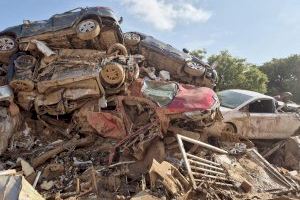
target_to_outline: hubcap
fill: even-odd
[[[81,23],[79,27],[80,32],[89,32],[93,30],[96,26],[94,22],[92,21],[86,21],[82,23]]]
[[[3,37],[1,38],[0,39],[0,49],[1,51],[5,51],[10,50],[14,48],[15,44],[13,40],[13,39],[7,37]]]

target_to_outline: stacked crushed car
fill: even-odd
[[[150,36],[136,32],[122,33],[119,22],[109,8],[101,7],[75,9],[61,14],[56,14],[48,20],[33,22],[27,20],[21,25],[9,28],[0,33],[0,63],[1,67],[0,110],[0,193],[1,199],[180,199],[274,199],[280,196],[299,197],[299,177],[296,171],[278,170],[254,149],[253,142],[226,131],[220,137],[205,131],[222,120],[219,98],[213,90],[216,86],[217,76],[215,69],[197,58],[180,51]]]

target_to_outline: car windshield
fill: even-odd
[[[237,107],[246,101],[247,101],[252,98],[252,96],[244,94],[238,92],[232,91],[226,90],[228,91],[222,91],[217,93],[218,96],[220,100],[222,108],[223,107],[229,108],[233,109]]]

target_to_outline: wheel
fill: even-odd
[[[202,66],[194,62],[187,62],[185,66],[184,67],[184,71],[188,74],[192,76],[198,76],[196,77],[203,76],[205,72],[205,67]]]
[[[123,38],[124,36],[124,41],[127,47],[128,46],[133,46],[137,45],[140,41],[140,37],[139,35],[135,33],[127,32],[128,33],[124,33]]]
[[[228,134],[232,134],[236,133],[236,130],[233,124],[229,123],[225,123],[225,125],[223,129],[223,132],[230,133]]]
[[[9,56],[16,52],[18,48],[17,45],[17,44],[14,38],[10,36],[2,35],[4,36],[0,36],[0,57],[3,58],[7,59],[8,61]]]
[[[80,22],[76,27],[76,31],[78,38],[80,38],[82,40],[91,40],[98,36],[100,32],[100,27],[99,23],[95,20],[91,19],[87,19]]]
[[[33,90],[34,88],[34,83],[32,81],[28,80],[14,80],[10,82],[9,85],[16,91],[25,91],[29,92]]]
[[[128,54],[127,50],[125,46],[119,43],[114,43],[116,44],[113,44],[108,48],[107,53],[109,55],[122,55],[127,56]]]
[[[14,61],[15,67],[17,71],[22,70],[20,71],[31,69],[33,68],[36,62],[36,58],[30,55],[22,55],[20,56]]]
[[[116,85],[116,84],[120,85],[124,82],[125,78],[125,72],[123,68],[120,64],[112,62],[105,65],[100,72],[101,77],[104,81],[106,83],[110,85]]]

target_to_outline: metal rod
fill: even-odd
[[[37,184],[41,174],[41,171],[38,171],[36,177],[32,186],[34,187],[32,188],[35,188]]]
[[[253,152],[258,158],[265,166],[264,167],[279,180],[287,186],[292,187],[293,187],[292,184],[289,183],[285,177],[278,172],[268,161],[264,158],[254,149],[250,149],[249,152]]]
[[[189,138],[181,135],[177,134],[177,138],[178,137],[182,140],[184,140],[194,144],[196,144],[203,147],[214,151],[222,154],[228,154],[228,152],[224,150],[214,146],[208,144],[200,141]]]
[[[192,174],[197,176],[201,176],[214,179],[226,181],[231,181],[226,178],[217,176],[204,174],[193,172],[192,173]]]
[[[188,157],[190,157],[203,162],[217,166],[221,166],[221,164],[208,160],[194,155],[187,153],[186,153]]]
[[[184,147],[183,143],[179,134],[176,135],[176,136],[179,146],[181,152],[183,157],[184,161],[185,164],[189,175],[194,189],[196,189],[197,188],[196,183],[193,176],[192,171],[190,167],[190,165],[188,161],[186,153]]]
[[[195,179],[196,182],[207,182],[211,184],[220,185],[224,186],[235,187],[233,184],[220,182],[216,182],[208,181],[200,179]]]
[[[210,165],[196,161],[188,159],[190,162],[190,163],[203,166],[213,169],[221,171],[224,171],[224,169],[222,168]]]
[[[199,167],[193,166],[190,167],[193,169],[198,170],[206,172],[215,174],[223,176],[226,176],[226,174],[224,173],[211,170]]]

